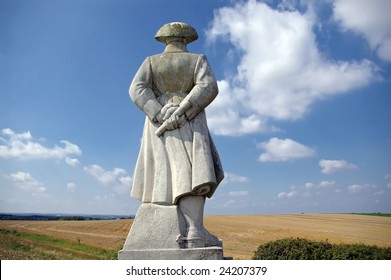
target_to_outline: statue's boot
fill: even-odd
[[[199,196],[190,195],[182,197],[179,201],[179,206],[182,213],[185,219],[187,225],[186,236],[182,240],[186,242],[188,248],[199,248],[213,246],[222,246],[221,241],[215,236],[210,233],[204,228],[203,221],[203,217],[205,200],[205,196]]]

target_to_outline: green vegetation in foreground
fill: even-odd
[[[359,215],[365,215],[376,216],[387,217],[391,217],[391,213],[352,213],[350,214]]]
[[[117,251],[98,248],[75,242],[60,239],[56,239],[48,236],[23,232],[0,229],[0,247],[1,259],[59,259],[63,260],[70,259],[94,259],[109,260],[117,258]]]
[[[361,244],[331,244],[327,242],[310,241],[310,240],[298,238],[288,238],[269,242],[258,247],[252,259],[259,260],[391,260],[391,248],[383,248]]]

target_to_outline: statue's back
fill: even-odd
[[[194,73],[197,61],[200,55],[186,52],[167,52],[150,57],[153,77],[153,85],[159,92],[163,94],[168,92],[173,93],[175,92],[180,93],[189,93],[194,85]]]

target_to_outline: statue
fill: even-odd
[[[214,100],[218,93],[217,83],[205,55],[188,52],[187,45],[198,38],[196,30],[186,23],[174,22],[166,24],[160,28],[155,36],[156,40],[166,44],[164,52],[146,58],[133,79],[129,91],[130,96],[136,106],[142,110],[146,116],[140,150],[134,173],[131,192],[132,197],[142,201],[144,205],[153,205],[161,208],[175,206],[179,216],[179,234],[174,237],[179,249],[189,249],[222,246],[220,240],[205,229],[203,223],[203,217],[205,198],[210,198],[224,177],[222,166],[208,129],[206,117],[204,109]],[[142,221],[146,223],[151,221]]]

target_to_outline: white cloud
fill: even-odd
[[[289,199],[297,197],[312,197],[312,196],[320,191],[323,191],[328,189],[332,189],[335,191],[339,189],[335,189],[336,186],[334,181],[321,181],[321,182],[317,184],[310,182],[305,183],[303,186],[295,187],[297,186],[292,186],[290,187],[290,191],[286,192],[281,192],[276,196],[280,199]]]
[[[223,205],[225,207],[230,207],[236,203],[235,200],[230,200],[226,201]]]
[[[383,191],[380,191],[376,192],[372,195],[377,196],[381,196],[385,194],[387,192]]]
[[[98,181],[102,184],[111,187],[116,193],[121,194],[128,192],[131,186],[132,178],[126,175],[128,173],[123,169],[119,168],[115,168],[111,171],[107,171],[98,165],[91,165],[84,167],[84,170],[91,175]]]
[[[321,188],[325,188],[330,187],[335,185],[335,182],[333,181],[322,181],[321,183],[320,181],[319,187]]]
[[[285,212],[328,213],[332,212],[339,213],[366,212],[387,212],[390,204],[390,192],[386,189],[377,189],[376,186],[369,184],[362,184],[340,185],[333,181],[322,181],[317,183],[309,182],[302,185],[292,186],[287,190],[277,193],[274,200],[279,207],[285,207],[289,209]]]
[[[389,189],[391,189],[391,183],[388,183],[386,187]]]
[[[126,171],[120,168],[115,168],[111,171],[107,171],[102,168],[101,166],[97,165],[91,165],[86,167],[83,169],[93,176],[101,183],[105,185],[109,185],[115,182],[119,176],[126,174]]]
[[[301,186],[291,186],[289,191],[284,192],[280,192],[277,196],[279,198],[293,198],[297,197],[301,198],[306,197],[312,197],[316,195],[328,193],[328,194],[335,193],[340,193],[344,191],[338,188],[334,181],[322,181],[316,184],[311,182],[306,183]],[[368,192],[374,195],[380,195],[385,193],[384,191],[380,191],[376,192],[376,186],[369,184],[353,184],[346,187],[347,193],[353,194],[365,192]]]
[[[342,160],[325,160],[323,159],[319,161],[319,165],[322,169],[322,171],[321,172],[325,174],[329,174],[344,170],[348,170],[358,168],[353,164],[346,162],[348,161]]]
[[[268,126],[265,119],[261,119],[255,114],[247,114],[243,115],[239,107],[242,102],[241,97],[245,98],[240,89],[232,89],[227,81],[218,81],[219,91],[219,95],[210,106],[207,107],[208,125],[215,134],[237,136],[257,132],[262,132],[273,129]]]
[[[350,193],[358,193],[369,190],[374,190],[376,187],[372,185],[366,184],[362,185],[358,184],[355,184],[348,186],[347,189]]]
[[[265,152],[260,155],[259,160],[262,162],[274,161],[274,162],[291,160],[308,157],[311,157],[315,155],[315,150],[312,149],[304,145],[294,141],[288,138],[287,139],[271,138],[269,141],[258,144],[258,147],[263,149]]]
[[[116,196],[113,194],[106,194],[104,195],[98,195],[94,197],[95,199],[96,200],[100,202],[116,202]]]
[[[247,191],[232,191],[228,193],[228,196],[234,196],[232,197],[243,196],[248,196],[249,192]]]
[[[347,186],[349,187],[347,188],[350,193],[355,193],[360,192],[363,188],[363,186],[361,185],[356,184],[354,185]]]
[[[17,186],[21,189],[28,192],[39,193],[43,193],[47,191],[47,188],[40,182],[35,179],[30,173],[24,172],[15,172],[17,173],[12,173],[8,176],[11,181]]]
[[[48,148],[39,143],[34,141],[32,136],[30,132],[16,133],[7,127],[6,129],[2,129],[1,133],[5,138],[1,138],[2,142],[6,145],[0,145],[0,157],[7,158],[32,159],[62,158],[72,154],[78,155],[82,154],[80,148],[76,145],[68,141],[64,140],[59,142],[64,146],[60,147],[56,145],[52,148]]]
[[[239,183],[244,183],[249,182],[249,179],[247,177],[238,175],[237,174],[225,172],[225,176],[223,182],[224,184]]]
[[[80,161],[78,159],[74,158],[66,157],[65,160],[67,164],[73,167],[76,167],[80,165]]]
[[[296,191],[292,191],[288,192],[282,192],[277,195],[277,197],[281,199],[288,198],[292,198],[298,195],[299,193]]]
[[[361,34],[368,42],[371,48],[376,51],[377,55],[382,59],[391,62],[391,19],[390,15],[391,7],[391,1],[387,0],[334,0],[334,5],[333,9],[334,15],[334,19],[341,24],[344,30],[352,30]]]
[[[208,108],[208,118],[209,126],[214,133],[222,135],[240,135],[271,130],[275,129],[268,124],[270,119],[283,120],[294,120],[302,118],[308,111],[312,104],[327,97],[342,94],[367,84],[376,78],[376,67],[372,62],[365,60],[358,62],[336,61],[328,60],[319,52],[313,28],[316,23],[315,18],[310,12],[304,14],[294,10],[274,10],[264,3],[253,1],[246,1],[234,6],[221,8],[215,11],[214,19],[206,33],[208,42],[213,43],[219,40],[230,43],[231,47],[230,53],[238,54],[238,61],[234,75],[219,82],[220,93],[216,99]]]
[[[67,187],[66,187],[68,192],[73,193],[76,191],[77,185],[75,183],[71,182],[69,182],[68,184],[67,182]]]
[[[123,176],[121,177],[118,178],[119,183],[120,181],[122,185],[126,186],[127,190],[129,189],[132,183],[132,178],[129,176]]]

